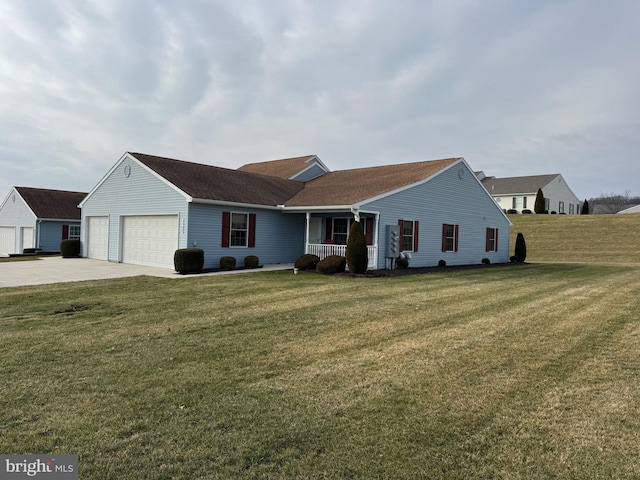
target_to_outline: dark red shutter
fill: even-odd
[[[485,243],[485,251],[488,252],[490,251],[490,228],[486,228]]]
[[[399,233],[399,251],[403,251],[404,239],[404,232],[403,227],[404,229],[404,223],[402,219],[398,219]]]
[[[447,242],[447,224],[443,224],[442,227],[442,252],[446,252]]]
[[[68,239],[69,237],[69,225],[63,225],[62,228],[62,239]]]
[[[498,228],[495,228],[494,239],[495,237],[494,244],[494,251],[498,252],[498,240],[499,234],[498,236],[499,230]]]
[[[418,221],[414,221],[414,240],[413,251],[416,252],[418,251],[418,243],[419,227],[419,223]]]
[[[231,228],[230,221],[230,212],[222,212],[222,236],[221,247],[229,247],[230,241],[230,232]]]
[[[455,231],[455,241],[454,252],[458,252],[459,229],[459,225],[456,224],[454,229]]]
[[[249,226],[248,243],[248,247],[255,247],[256,233],[255,235],[256,221],[256,214],[249,214]]]
[[[325,243],[330,243],[332,240],[332,219],[327,217],[326,222],[326,226]]]
[[[365,234],[366,240],[366,244],[369,245],[373,245],[373,223],[374,223],[373,219],[369,218],[365,219],[364,218],[366,228],[366,232]]]

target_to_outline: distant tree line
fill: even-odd
[[[609,193],[603,193],[598,197],[588,199],[589,211],[592,214],[613,214],[630,207],[640,204],[640,197],[636,196],[632,197],[628,189],[623,194]]]

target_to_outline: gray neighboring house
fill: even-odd
[[[625,209],[618,212],[616,213],[621,214],[625,214],[640,213],[640,205],[636,205]]]
[[[0,254],[10,254],[23,253],[24,249],[35,248],[47,251],[59,251],[61,240],[69,238],[80,238],[80,211],[79,204],[88,193],[24,187],[13,187],[0,207]]]
[[[499,178],[487,176],[482,172],[475,172],[480,181],[496,202],[504,211],[514,210],[520,213],[526,210],[533,213],[538,189],[542,189],[545,200],[545,210],[550,213],[567,214],[581,214],[583,203],[572,191],[561,174],[538,175],[530,176]]]
[[[456,158],[336,171],[330,171],[315,155],[248,164],[236,170],[127,151],[114,165],[80,204],[82,212],[81,256],[111,261],[172,268],[176,248],[199,247],[205,252],[205,269],[218,267],[221,256],[234,256],[241,267],[245,256],[256,255],[262,264],[291,264],[304,253],[312,253],[322,257],[333,254],[344,255],[352,221],[361,221],[367,241],[370,270],[387,266],[390,226],[398,230],[399,249],[410,258],[410,266],[433,266],[442,258],[450,265],[479,264],[484,257],[494,263],[509,262],[510,219],[497,206],[463,158]]]

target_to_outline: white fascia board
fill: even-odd
[[[77,207],[81,208],[93,194],[120,166],[126,159],[133,161],[164,183],[166,184],[186,198],[189,202],[192,198],[183,191],[163,177],[153,170],[138,160],[128,152],[125,153],[111,168],[87,195]]]
[[[0,210],[2,210],[8,201],[11,196],[11,194],[16,192],[15,187],[12,187],[2,203],[1,205],[0,203]]]
[[[315,164],[317,164],[323,168],[326,172],[330,172],[331,170],[321,161],[319,157],[314,155],[314,156],[305,162],[309,163],[312,162]]]
[[[321,211],[325,212],[342,211],[351,211],[352,208],[356,208],[352,205],[336,205],[314,206],[295,206],[289,207],[284,205],[280,207],[283,211],[295,213],[311,211]]]

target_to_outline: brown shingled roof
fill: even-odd
[[[330,172],[306,183],[303,190],[286,202],[287,206],[352,205],[377,196],[411,185],[428,178],[450,165],[456,162],[461,158],[446,159],[384,166],[354,169]]]
[[[215,200],[260,205],[267,205],[274,206],[283,204],[298,192],[304,188],[304,184],[300,182],[242,171],[228,169],[214,166],[136,153],[128,153],[147,166],[191,197],[198,199]]]
[[[79,203],[86,197],[87,193],[67,191],[43,189],[27,187],[15,187],[15,189],[33,212],[37,218],[42,219],[80,220],[81,216],[80,208],[78,208]]]
[[[305,156],[255,163],[251,163],[244,165],[237,170],[241,171],[255,173],[289,179],[302,171],[309,166],[306,162],[316,156],[314,155]]]

